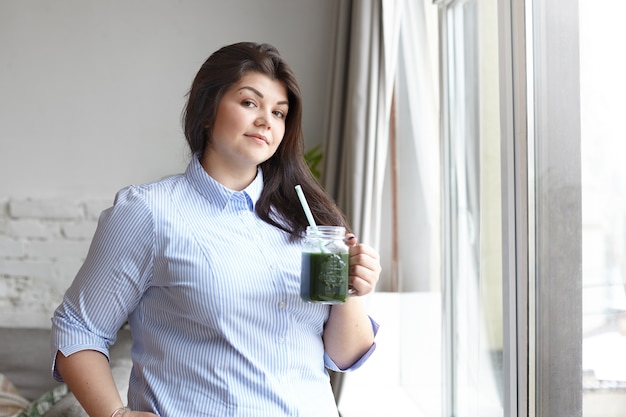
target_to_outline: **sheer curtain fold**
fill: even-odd
[[[387,232],[383,227],[382,250],[391,245],[386,244],[395,238],[397,244],[396,279],[381,278],[380,289],[392,291],[396,288],[401,292],[424,291],[439,291],[441,278],[441,174],[441,145],[439,127],[438,71],[436,23],[438,9],[426,0],[400,0],[398,4],[400,18],[397,74],[394,97],[396,134],[394,168],[396,172],[396,222],[399,226],[397,235]],[[415,236],[410,245],[403,244],[402,236]],[[390,259],[390,253],[381,253],[381,257]],[[383,269],[394,270],[384,264]]]

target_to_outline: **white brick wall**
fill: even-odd
[[[97,224],[97,220],[102,210],[112,204],[110,200],[103,200],[11,199],[0,201],[0,327],[27,327],[44,328],[49,327],[51,316],[84,259]]]

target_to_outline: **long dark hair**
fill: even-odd
[[[289,233],[292,240],[302,237],[308,224],[295,190],[295,185],[300,184],[306,197],[317,225],[341,225],[349,229],[348,223],[343,213],[321,187],[306,164],[303,155],[304,142],[301,123],[302,119],[302,102],[300,90],[294,73],[273,45],[244,42],[222,47],[211,55],[202,66],[193,81],[183,113],[183,121],[185,136],[193,154],[203,154],[211,137],[211,132],[216,116],[218,104],[227,90],[238,82],[245,73],[258,72],[283,83],[287,89],[289,108],[285,123],[285,133],[282,141],[274,155],[260,165],[263,171],[264,188],[255,208],[256,212],[262,220]]]

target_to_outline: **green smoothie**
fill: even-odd
[[[309,253],[305,252],[302,254],[301,285],[301,297],[304,301],[331,304],[341,304],[345,302],[348,295],[348,273],[349,257],[348,253],[334,254],[336,253]]]

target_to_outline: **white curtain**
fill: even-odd
[[[441,151],[439,129],[439,119],[437,39],[437,8],[428,0],[400,0],[397,5],[400,17],[397,68],[394,96],[394,111],[395,129],[394,152],[389,159],[388,173],[384,189],[381,246],[381,257],[385,273],[377,290],[402,292],[419,291],[439,291],[441,275],[441,182],[440,177]],[[393,217],[396,222],[396,231],[389,222]]]
[[[347,215],[358,238],[380,250],[383,266],[380,289],[387,291],[392,289],[389,283],[392,266],[389,262],[395,256],[391,253],[392,241],[401,237],[391,232],[389,219],[395,216],[401,227],[399,233],[409,238],[419,236],[417,256],[411,256],[405,239],[399,242],[400,257],[405,258],[404,267],[399,270],[405,286],[393,290],[408,291],[432,287],[439,270],[439,242],[440,204],[438,102],[436,44],[436,6],[426,10],[427,0],[339,0],[338,5],[329,99],[327,107],[325,138],[323,143],[324,165],[322,169],[322,184]],[[390,167],[389,147],[392,101],[396,102],[396,138],[400,167]],[[390,195],[390,169],[396,169],[399,174],[398,196]],[[391,199],[396,199],[400,209],[393,213]]]

